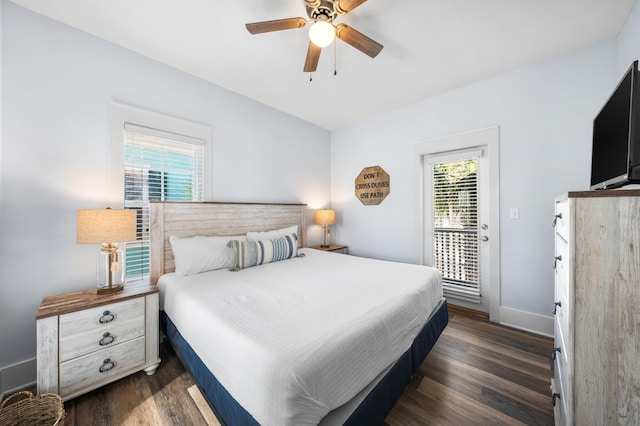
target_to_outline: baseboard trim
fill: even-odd
[[[456,301],[453,300],[449,301],[448,299],[448,308],[450,314],[459,314],[468,317],[479,319],[485,321],[489,322],[489,314],[481,311],[464,306],[462,306]]]
[[[500,324],[533,333],[549,337],[554,337],[554,330],[553,317],[533,313],[506,307],[500,307]]]
[[[36,358],[32,358],[24,361],[3,367],[0,371],[0,400],[1,400],[13,393],[35,385],[37,376],[37,367]]]

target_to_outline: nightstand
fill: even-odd
[[[37,394],[50,392],[59,394],[65,401],[141,370],[152,375],[160,364],[159,351],[159,319],[158,290],[154,285],[126,285],[122,292],[108,295],[99,295],[93,290],[70,293],[44,298],[36,316],[37,328]]]
[[[323,247],[320,245],[310,247],[310,248],[318,250],[327,251],[344,254],[349,254],[348,250],[348,246],[345,245],[331,244],[327,247]]]

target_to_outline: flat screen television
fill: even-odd
[[[640,183],[640,84],[638,66],[636,59],[594,120],[593,131],[591,177],[591,189],[612,189],[632,183]]]

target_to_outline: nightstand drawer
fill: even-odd
[[[84,392],[110,381],[113,377],[125,374],[144,365],[145,361],[145,338],[141,337],[136,339],[77,358],[60,364],[60,393],[64,398],[80,391]]]
[[[143,297],[106,305],[71,313],[60,316],[60,363],[89,353],[145,335],[145,302]]]

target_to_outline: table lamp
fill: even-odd
[[[314,223],[322,226],[323,232],[323,243],[320,247],[329,247],[328,240],[330,237],[329,225],[333,225],[335,222],[335,210],[321,209],[323,210],[316,210],[314,214]]]
[[[123,291],[125,280],[124,255],[117,242],[122,242],[136,240],[136,210],[113,210],[109,208],[102,210],[77,210],[77,244],[101,244],[101,249],[97,256],[97,294],[109,294]]]

